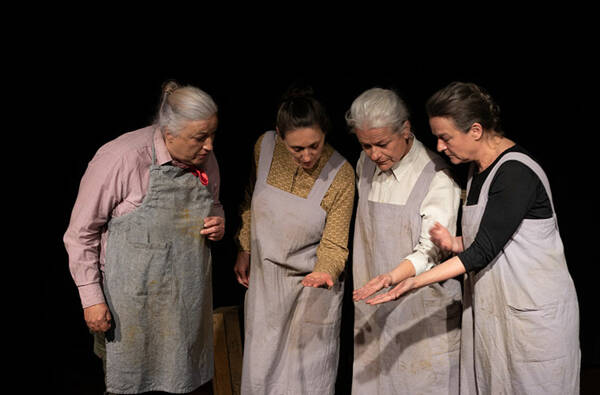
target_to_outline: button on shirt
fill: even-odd
[[[460,202],[460,188],[450,175],[448,170],[437,171],[430,185],[429,190],[420,207],[420,214],[422,218],[422,228],[418,243],[411,254],[403,258],[412,262],[417,276],[429,269],[442,260],[443,255],[439,248],[430,240],[429,231],[435,222],[439,222],[453,234],[455,234],[457,221],[457,215]],[[368,200],[373,202],[404,205],[423,169],[431,161],[424,145],[415,138],[409,152],[398,162],[385,172],[376,167],[368,197]],[[357,164],[357,174],[361,175],[366,153],[362,152]],[[398,264],[403,260],[399,259]]]
[[[78,288],[83,308],[105,302],[104,295],[101,286],[107,236],[107,224],[111,218],[127,214],[141,205],[148,189],[150,168],[152,164],[152,147],[154,142],[157,165],[174,164],[160,131],[152,125],[123,135],[101,147],[91,161],[82,179],[67,231],[64,236],[64,241],[69,257],[69,265],[72,276]],[[214,153],[211,152],[203,169],[209,180],[209,186],[214,202],[210,215],[224,217],[224,210],[218,199],[220,180],[218,165]]]

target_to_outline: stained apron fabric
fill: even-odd
[[[213,201],[210,191],[191,173],[174,165],[157,166],[153,149],[153,164],[150,169],[149,189],[141,206],[132,212],[109,221],[105,271],[104,290],[113,319],[113,328],[106,333],[106,385],[108,393],[139,393],[149,391],[163,391],[175,393],[190,392],[212,378],[213,372],[211,255],[205,237],[200,235],[204,218],[209,214]]]
[[[251,252],[250,279],[245,301],[245,340],[241,392],[245,394],[333,394],[338,362],[339,336],[343,290],[343,281],[336,281],[332,289],[304,287],[301,283],[302,279],[313,270],[316,260],[316,253],[326,221],[326,213],[320,206],[322,199],[345,160],[335,151],[324,167],[306,199],[269,185],[266,181],[272,161],[276,133],[270,132],[263,137],[255,187],[252,199],[251,235],[252,239]]]
[[[579,313],[576,292],[567,267],[553,205],[553,217],[546,219],[525,219],[497,257],[485,268],[476,273],[468,273],[465,286],[461,349],[461,394],[579,394],[580,357],[579,338]],[[541,180],[552,203],[552,197],[548,180],[541,167],[528,156],[521,153],[508,153],[501,158],[488,175],[482,187],[477,205],[463,206],[462,227],[464,248],[468,248],[476,236],[486,206],[490,186],[496,172],[503,163],[510,160],[516,160],[528,166]],[[470,175],[467,191],[470,187]]]
[[[436,283],[403,296],[398,300],[375,306],[368,305],[363,302],[355,302],[354,345],[354,354],[352,394],[458,394],[461,296],[460,282],[452,278],[440,284]],[[362,286],[373,277],[390,271],[412,252],[419,241],[422,219],[418,211],[436,172],[447,166],[439,157],[426,165],[411,192],[405,205],[379,203],[367,200],[376,165],[366,157],[359,183],[359,201],[355,227],[353,258],[353,276],[355,289]]]

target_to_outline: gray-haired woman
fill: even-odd
[[[96,335],[95,350],[105,361],[106,386],[109,393],[140,393],[151,391],[207,393],[213,375],[212,300],[210,251],[206,240],[220,240],[224,233],[224,212],[219,200],[219,169],[212,149],[217,123],[217,107],[209,95],[197,88],[169,82],[165,85],[155,124],[123,135],[101,147],[90,163],[83,177],[64,241],[69,257],[70,270],[78,288],[87,325]]]
[[[463,208],[461,237],[454,237],[440,224],[431,229],[432,240],[442,248],[456,255],[428,271],[415,277],[397,277],[392,284],[399,284],[387,293],[370,299],[372,305],[394,300],[407,292],[466,273],[461,345],[461,393],[470,394],[480,393],[527,394],[535,393],[578,394],[580,358],[578,331],[579,315],[576,292],[567,267],[548,180],[543,170],[522,147],[504,136],[499,124],[499,108],[487,92],[475,84],[455,82],[435,93],[426,104],[432,133],[438,138],[438,150],[444,152],[454,164],[472,162],[466,201]]]
[[[406,106],[396,93],[390,90],[375,88],[366,91],[354,101],[346,117],[363,149],[357,168],[359,202],[355,227],[353,258],[354,300],[358,302],[403,278],[420,274],[433,268],[442,258],[440,249],[432,243],[429,237],[429,229],[438,221],[454,232],[461,190],[450,176],[445,162],[436,154],[427,149],[413,135]],[[416,393],[453,394],[458,392],[459,352],[461,300],[460,284],[455,280],[449,280],[444,283],[426,287],[400,301],[383,306],[373,306],[363,303],[355,303],[353,384],[352,392],[356,394],[412,394]]]

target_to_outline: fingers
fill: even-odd
[[[385,293],[376,296],[370,299],[365,302],[366,304],[375,305],[395,300],[409,291],[413,288],[414,282],[414,277],[405,280],[401,282],[389,291]]]
[[[388,273],[383,275],[380,275],[372,279],[364,286],[358,289],[353,292],[353,301],[359,301],[365,299],[384,288],[390,286],[392,281],[391,277]]]
[[[225,221],[223,217],[213,216],[204,218],[204,228],[200,232],[201,235],[205,235],[209,240],[213,241],[217,241],[221,240],[224,235],[225,231]]]
[[[447,251],[452,249],[452,237],[448,230],[442,225],[438,222],[434,222],[436,223],[430,228],[429,232],[431,240],[435,245],[442,249]]]
[[[328,273],[314,272],[306,276],[301,282],[305,287],[324,288],[329,288],[333,287],[334,283],[331,277]]]
[[[250,253],[243,251],[239,251],[234,268],[234,273],[236,274],[236,278],[239,283],[247,288],[248,288],[249,284],[250,264]]]
[[[239,283],[247,288],[248,288],[249,284],[249,279],[248,272],[245,270],[238,269],[234,268],[234,271],[236,275],[236,278],[238,282]]]
[[[84,318],[89,329],[96,332],[106,332],[111,326],[111,322],[112,318],[108,306],[104,303],[91,306],[84,309]]]

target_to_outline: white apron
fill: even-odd
[[[316,261],[316,251],[321,239],[326,220],[326,213],[319,204],[345,160],[335,151],[315,182],[307,198],[303,198],[269,185],[267,179],[272,160],[275,143],[275,132],[269,132],[263,137],[255,187],[252,199],[251,234],[252,238],[250,280],[245,302],[245,339],[241,390],[243,394],[297,395],[302,394],[333,394],[337,370],[343,282],[337,281],[331,290],[305,287],[300,283],[306,275],[312,272]]]
[[[352,394],[458,394],[461,296],[460,283],[453,278],[442,283],[433,284],[406,295],[398,300],[375,306],[367,305],[363,301],[355,303],[353,382]],[[419,211],[436,171],[447,166],[439,157],[425,166],[405,205],[372,202],[367,200],[376,164],[366,157],[358,185],[359,201],[355,228],[353,258],[353,276],[355,288],[362,286],[373,277],[390,271],[413,251],[418,242],[422,221]]]
[[[464,306],[461,345],[461,394],[555,394],[566,395],[579,393],[580,350],[579,345],[579,312],[575,289],[567,268],[553,204],[553,217],[546,219],[525,219],[497,257],[487,267],[476,273],[469,273],[465,282]],[[488,175],[482,187],[477,205],[463,207],[462,226],[464,249],[471,245],[477,233],[487,202],[490,185],[498,168],[506,161],[516,160],[528,166],[541,180],[552,203],[552,196],[547,178],[541,167],[528,156],[521,153],[508,153],[501,158]],[[467,191],[470,187],[472,176],[470,176]]]

